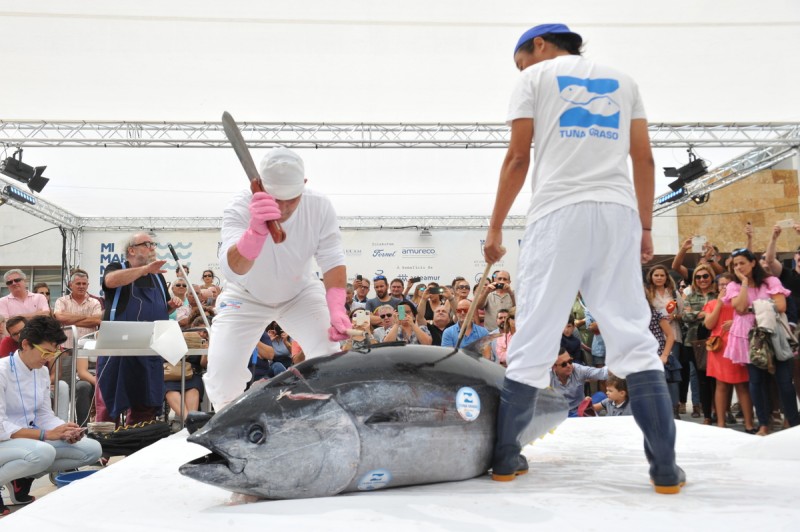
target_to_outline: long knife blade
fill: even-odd
[[[250,182],[252,192],[265,191],[260,176],[241,132],[231,114],[225,111],[222,116],[222,122],[224,131],[240,162]],[[287,236],[277,221],[269,221],[267,224],[268,229],[275,243],[280,243],[284,241]]]

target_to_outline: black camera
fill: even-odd
[[[439,295],[444,294],[444,288],[440,287],[434,287],[428,290],[429,294],[434,295]]]
[[[411,281],[409,282],[416,283],[421,281],[421,277],[412,277],[408,280]]]
[[[504,283],[498,283],[496,284],[495,285],[496,289],[502,289],[506,286],[505,285]]]

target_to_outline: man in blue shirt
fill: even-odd
[[[594,380],[606,380],[608,376],[607,368],[594,368],[582,365],[574,365],[572,356],[562,347],[556,362],[552,367],[550,374],[550,385],[567,399],[569,406],[569,417],[577,417],[577,411],[579,406],[584,399],[584,386],[587,381]]]
[[[442,341],[441,345],[444,347],[455,347],[462,327],[471,304],[470,300],[462,299],[457,305],[456,311],[457,319],[457,323],[447,328],[442,335]],[[483,327],[470,322],[467,327],[462,345],[465,346],[487,335],[488,331]]]

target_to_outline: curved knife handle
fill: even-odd
[[[282,243],[286,238],[286,234],[277,220],[271,220],[266,223],[270,234],[273,240],[277,244]],[[253,193],[260,192],[266,192],[263,187],[260,181],[253,180],[251,183],[251,190]]]

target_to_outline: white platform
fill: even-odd
[[[387,530],[529,531],[533,529],[562,532],[571,531],[681,530],[770,532],[800,528],[800,428],[783,431],[765,438],[686,422],[678,422],[679,461],[687,473],[689,483],[678,496],[656,495],[649,484],[639,431],[631,418],[568,419],[556,432],[524,450],[531,460],[531,473],[509,483],[493,482],[486,477],[468,481],[335,496],[330,498],[262,502],[228,507],[231,493],[187,479],[177,472],[178,466],[207,452],[201,447],[185,442],[185,430],[70,486],[63,488],[1,520],[1,531],[64,531],[111,530],[115,532],[254,530],[290,532],[302,530]]]

